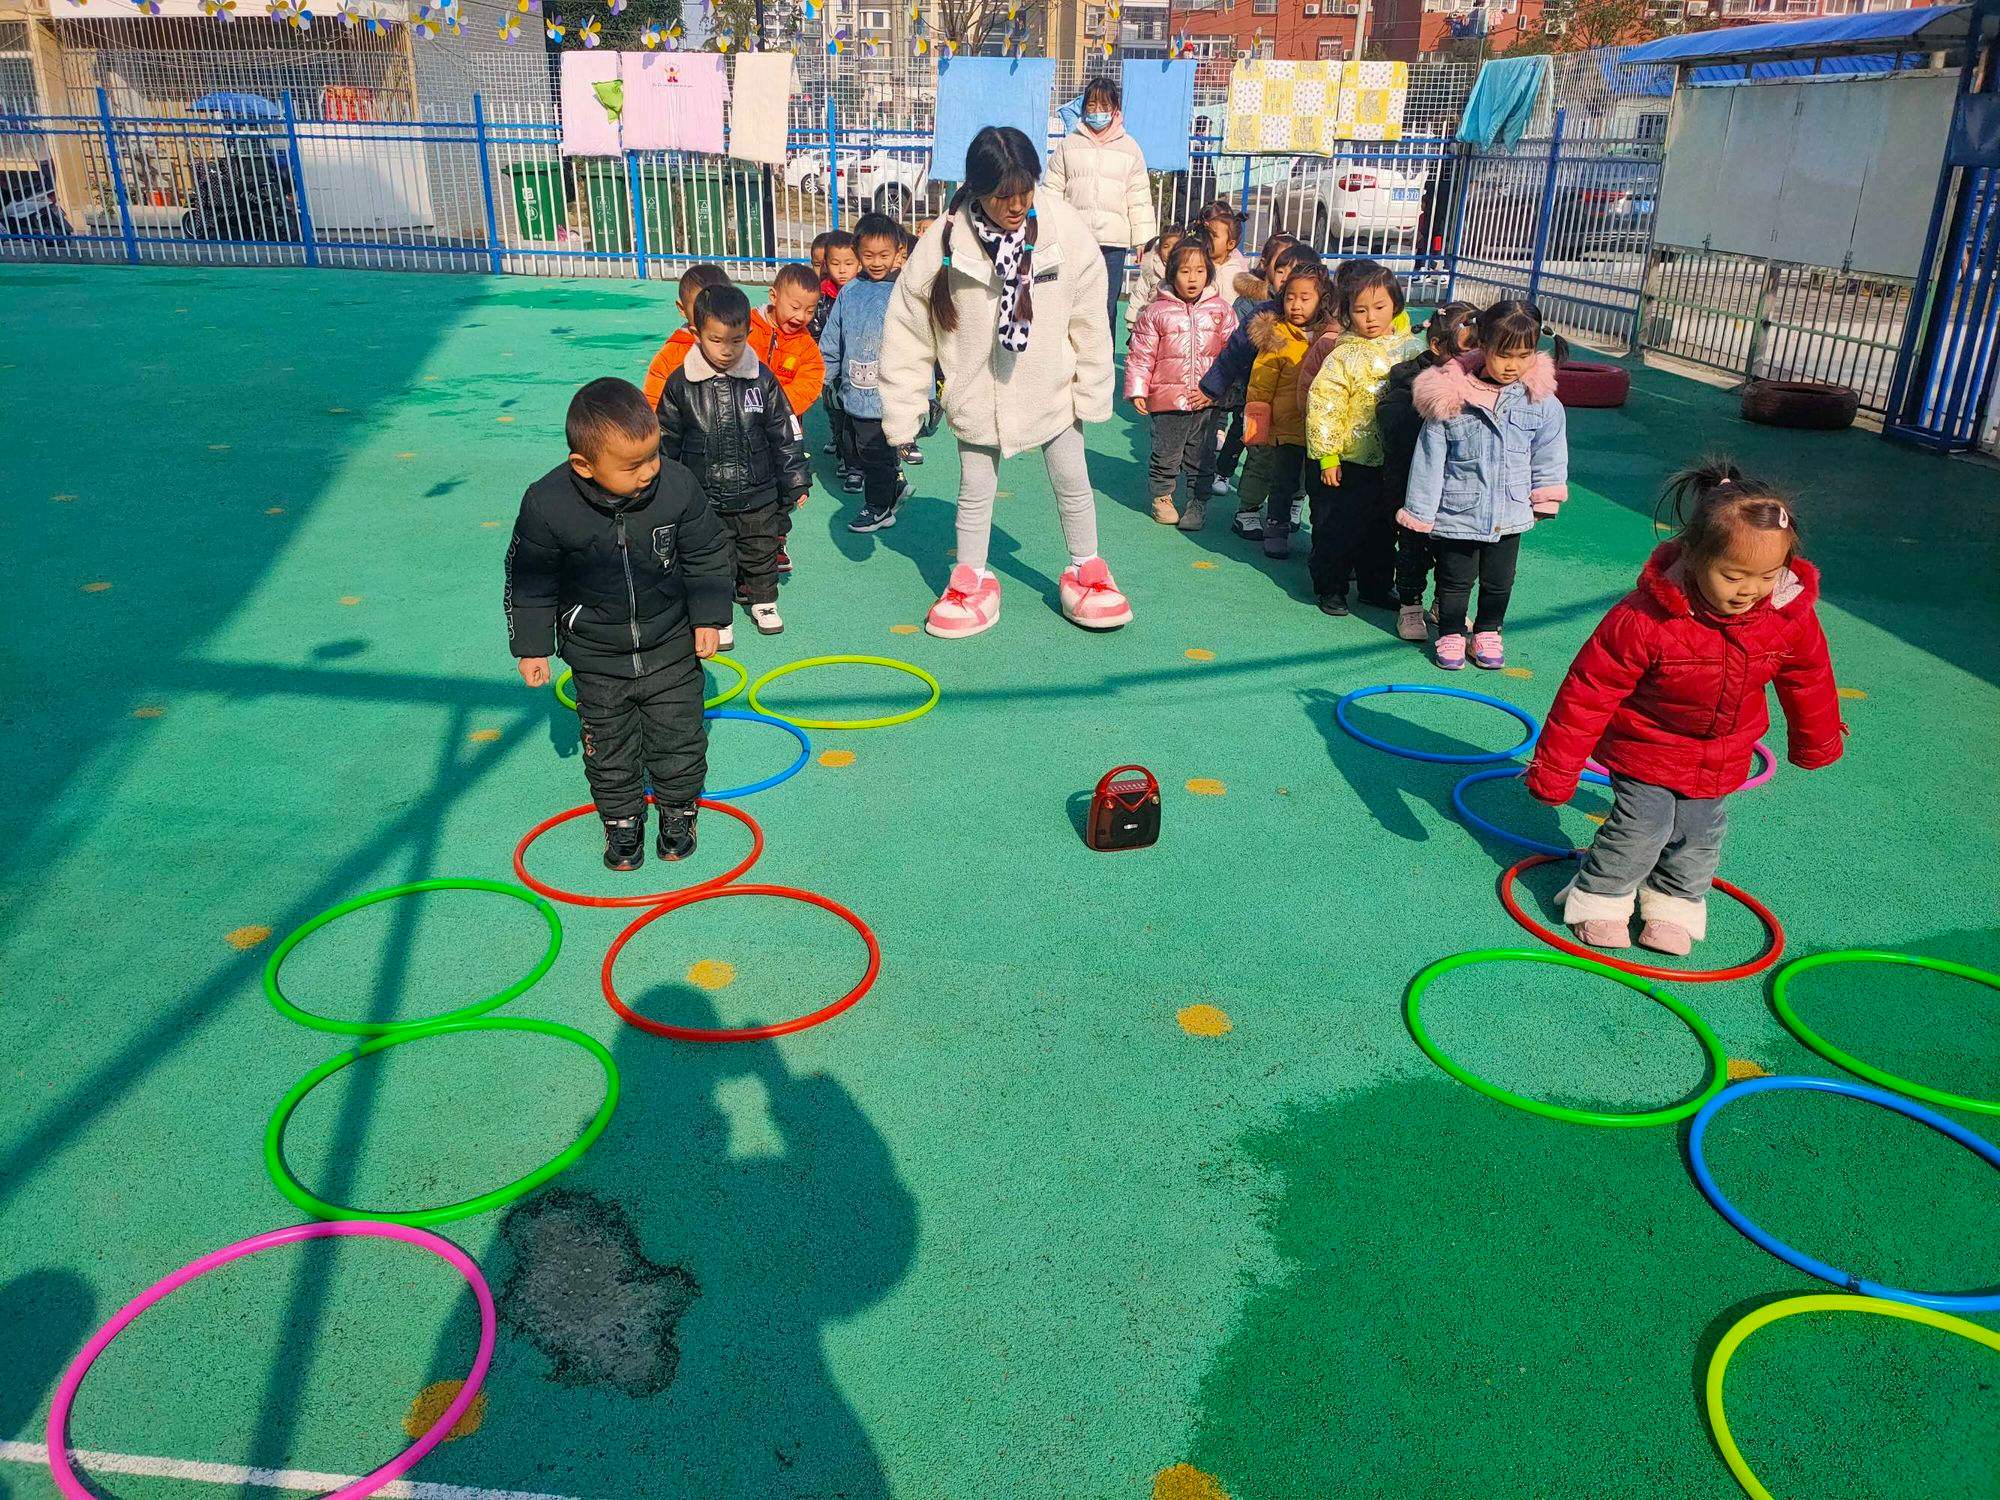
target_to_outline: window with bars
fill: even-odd
[[[1319,60],[1344,61],[1346,56],[1346,42],[1341,38],[1323,38],[1317,41],[1317,56]]]

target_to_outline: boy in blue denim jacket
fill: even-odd
[[[1463,668],[1467,652],[1463,628],[1475,581],[1479,587],[1471,654],[1475,665],[1492,671],[1505,665],[1501,631],[1518,561],[1520,537],[1541,518],[1553,517],[1567,496],[1566,416],[1556,395],[1555,362],[1538,350],[1543,324],[1532,305],[1509,300],[1484,310],[1475,324],[1476,348],[1418,377],[1412,396],[1424,423],[1397,523],[1429,537],[1436,561],[1437,666],[1446,671]]]
[[[885,215],[871,212],[861,217],[855,232],[863,272],[839,293],[819,342],[828,373],[828,385],[852,429],[863,480],[864,508],[849,524],[850,531],[867,533],[895,524],[897,503],[909,491],[895,449],[883,435],[878,375],[888,305],[895,291],[897,257],[903,245],[902,227]]]

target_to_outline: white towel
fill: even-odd
[[[782,165],[786,160],[788,108],[793,86],[793,55],[788,52],[755,52],[736,55],[730,119],[729,154],[736,159]]]

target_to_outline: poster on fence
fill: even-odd
[[[1400,141],[1408,90],[1408,64],[1401,61],[1350,61],[1343,64],[1340,99],[1336,119],[1335,138],[1345,141]]]
[[[1231,154],[1330,154],[1334,147],[1342,64],[1328,61],[1285,62],[1258,60],[1236,62],[1230,76],[1224,151]]]

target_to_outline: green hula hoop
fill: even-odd
[[[937,679],[924,669],[902,661],[872,655],[830,655],[810,658],[782,665],[763,674],[748,690],[748,706],[754,711],[803,729],[834,730],[861,730],[886,728],[912,721],[930,711],[941,699],[941,689]],[[790,717],[764,707],[759,698],[760,692],[777,678],[812,667],[839,664],[852,664],[878,666],[904,672],[926,683],[930,689],[930,698],[917,708],[897,714],[862,720],[831,720]]]
[[[1786,993],[1794,975],[1831,964],[1869,962],[1907,965],[1966,979],[1993,989],[2000,989],[2000,975],[1951,961],[1885,951],[1856,949],[1827,952],[1800,957],[1779,970],[1773,980],[1772,1005],[1778,1017],[1800,1042],[1827,1061],[1877,1085],[1932,1104],[1990,1115],[2000,1115],[2000,1101],[1964,1096],[1905,1079],[1860,1060],[1827,1041],[1798,1017]]]
[[[703,664],[721,666],[736,674],[735,682],[730,688],[716,696],[704,700],[704,710],[713,709],[729,702],[744,692],[749,683],[749,674],[743,666],[728,655],[719,653],[703,659]],[[573,695],[567,691],[567,685],[573,681],[573,670],[566,669],[553,681],[554,692],[559,701],[572,711],[578,711],[578,704]]]
[[[289,934],[273,952],[263,971],[263,989],[271,1005],[288,1019],[316,1030],[343,1035],[382,1036],[437,1022],[469,1020],[501,1006],[526,992],[546,974],[560,953],[562,930],[558,914],[549,902],[519,886],[480,879],[439,878],[400,885],[357,896],[322,913]],[[548,945],[537,964],[522,978],[496,994],[444,1013],[402,1022],[377,1023],[339,1020],[305,1011],[283,994],[277,977],[286,958],[305,938],[343,916],[371,905],[411,894],[442,890],[486,891],[505,895],[539,909],[551,931]]]
[[[305,1213],[322,1220],[370,1220],[421,1228],[433,1227],[500,1208],[543,1185],[580,1159],[607,1127],[620,1096],[620,1075],[611,1053],[597,1040],[572,1028],[537,1018],[485,1018],[433,1022],[376,1038],[326,1060],[295,1083],[280,1102],[268,1122],[264,1143],[265,1166],[273,1183],[286,1198]],[[283,1133],[293,1111],[314,1087],[358,1059],[406,1043],[437,1036],[481,1030],[516,1031],[556,1037],[582,1047],[598,1060],[607,1079],[604,1100],[593,1118],[570,1146],[542,1166],[506,1185],[455,1204],[402,1212],[362,1210],[328,1202],[314,1195],[293,1177],[283,1158]]]
[[[1727,1058],[1717,1037],[1692,1008],[1649,981],[1623,973],[1594,961],[1555,951],[1487,949],[1447,957],[1428,966],[1412,981],[1405,998],[1405,1021],[1412,1035],[1424,1052],[1448,1074],[1486,1096],[1530,1113],[1566,1122],[1604,1127],[1641,1127],[1670,1124],[1690,1117],[1722,1090],[1727,1081]],[[1519,961],[1568,967],[1609,979],[1658,1001],[1694,1032],[1709,1058],[1711,1076],[1699,1096],[1676,1106],[1634,1113],[1583,1110],[1551,1104],[1507,1091],[1464,1068],[1440,1049],[1421,1025],[1419,999],[1434,980],[1462,966],[1494,961]]]

